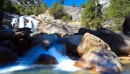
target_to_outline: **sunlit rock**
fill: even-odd
[[[42,33],[52,34],[57,33],[61,35],[62,36],[66,34],[70,34],[69,35],[73,34],[73,32],[71,28],[66,24],[63,22],[59,20],[60,21],[56,20],[54,21],[56,22],[54,22],[50,20],[51,21],[41,22],[37,27],[37,33],[44,32]],[[60,23],[60,24],[59,25],[59,23]]]
[[[114,52],[113,52],[109,50],[104,49],[97,51],[93,51],[89,53],[84,54],[78,61],[76,61],[74,65],[81,68],[88,69],[95,69],[96,71],[101,73],[102,74],[119,74],[121,70],[122,72],[123,68],[118,57],[116,56]]]
[[[130,38],[126,35],[119,33],[117,33],[111,30],[104,28],[99,29],[96,31],[84,28],[80,28],[78,34],[79,35],[84,35],[86,32],[94,35],[98,37],[108,44],[113,52],[115,52],[116,55],[129,55],[130,54],[129,50],[130,52]]]
[[[81,42],[77,48],[78,53],[81,55],[88,53],[95,50],[96,51],[104,49],[109,50],[111,50],[109,46],[109,45],[99,38],[89,33],[85,33],[85,35],[83,37]]]
[[[15,53],[8,49],[8,48],[1,46],[0,47],[0,65],[4,65],[17,61],[18,59]]]

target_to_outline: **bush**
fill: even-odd
[[[26,8],[23,3],[23,5],[16,4],[12,4],[11,1],[12,0],[0,0],[0,5],[1,3],[0,8],[3,9],[5,11],[17,14],[28,15],[34,14],[37,15],[41,13],[44,13],[48,8],[46,4],[47,3],[41,3],[38,5],[31,3],[30,0],[26,0],[25,3],[27,4]],[[2,5],[3,5],[3,6],[2,7]]]
[[[60,4],[56,4],[58,3],[54,2],[51,9],[49,11],[50,14],[54,16],[55,19],[60,19],[64,16],[66,15],[66,12],[65,14],[64,9],[62,5]]]
[[[63,16],[61,19],[68,22],[68,21],[72,20],[72,16],[70,15],[65,15],[67,16]]]
[[[85,8],[86,4],[81,4],[80,6],[81,8]]]

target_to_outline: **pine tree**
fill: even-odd
[[[102,26],[100,24],[102,21],[102,10],[101,12],[102,8],[98,6],[102,4],[99,4],[99,0],[88,0],[88,2],[87,2],[83,13],[82,14],[82,24],[86,27],[88,28],[95,29],[100,26]]]
[[[56,4],[58,3],[54,2],[51,9],[49,11],[50,14],[53,15],[55,19],[60,19],[67,14],[64,12],[64,7],[60,4]]]
[[[129,15],[130,15],[129,12],[130,14],[130,7],[129,9],[130,5],[130,1],[128,0],[113,0],[109,1],[111,2],[109,7],[108,10],[108,15],[111,20],[113,20],[116,25],[113,26],[114,31],[115,30],[119,30],[118,31],[122,30],[122,24],[124,20],[125,17]]]
[[[129,9],[130,5],[130,1],[128,0],[111,0],[111,2],[109,8],[109,16],[112,20],[113,19],[118,17],[119,18],[127,16],[130,11]]]

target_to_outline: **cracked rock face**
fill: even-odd
[[[79,45],[77,49],[78,52],[81,57],[78,61],[75,62],[74,66],[81,67],[79,68],[91,69],[95,69],[96,71],[101,73],[102,74],[117,74],[122,70],[123,70],[122,66],[119,59],[118,58],[114,52],[112,52],[109,46],[109,45],[99,38],[89,33],[85,33],[80,44]]]
[[[109,46],[109,45],[99,38],[89,33],[88,33],[84,34],[84,35],[78,47],[77,48],[78,53],[81,55],[88,53],[92,51],[96,51],[104,49],[109,50],[111,50]]]
[[[122,66],[119,59],[118,58],[115,54],[115,53],[109,50],[101,49],[105,51],[93,51],[87,54],[84,54],[79,60],[75,62],[74,66],[75,66],[87,69],[95,69],[96,71],[101,73],[102,74],[110,73],[111,74],[117,74],[121,71],[123,70]]]

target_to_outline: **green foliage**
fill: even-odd
[[[51,9],[49,11],[50,14],[54,16],[55,19],[60,19],[64,16],[66,15],[66,12],[65,14],[64,9],[62,5],[60,4],[56,4],[58,3],[54,2]]]
[[[23,2],[28,5],[26,7],[23,5],[16,4],[12,4],[11,1],[12,0],[1,0],[0,2],[1,6],[0,4],[1,9],[3,9],[5,11],[17,14],[28,15],[34,14],[37,15],[45,12],[48,8],[46,4],[47,3],[41,3],[38,5],[36,5],[31,2],[29,1],[31,0],[17,0],[22,4]],[[2,5],[3,5],[3,6],[2,7]]]
[[[81,8],[85,8],[86,4],[81,4],[80,6]]]
[[[33,14],[37,15],[45,12],[48,8],[46,4],[47,3],[43,3],[39,6],[33,6],[32,11],[33,9],[32,13],[33,11]]]
[[[113,22],[112,28],[113,30],[120,31],[122,30],[122,24],[124,20],[125,17],[129,15],[130,11],[130,7],[129,9],[130,5],[130,1],[128,0],[111,0],[111,1],[110,5],[108,9],[108,13],[106,14],[108,14],[108,18],[112,20],[113,20],[114,24]]]
[[[92,17],[96,16],[95,15],[95,8],[94,10],[95,5],[95,1],[93,0],[89,0],[86,4],[84,11],[82,14],[82,24],[86,26],[87,27],[89,27],[89,22],[91,22],[92,21]]]
[[[70,15],[65,15],[67,16],[63,16],[61,19],[68,22],[71,20],[72,20],[72,16]]]
[[[39,6],[37,5],[32,4],[29,6],[25,8],[25,14],[27,15],[31,15],[32,14],[37,15],[45,12],[48,8],[46,4],[47,3],[41,3]]]
[[[88,2],[87,2],[83,13],[82,14],[82,24],[86,27],[92,29],[96,29],[100,27],[102,22],[103,22],[104,19],[102,17],[102,10],[101,12],[102,8],[102,5],[98,3],[100,2],[97,0],[88,0]],[[96,5],[96,3],[97,3],[97,4]]]
[[[16,14],[20,14],[24,15],[25,11],[24,8],[25,10],[24,6],[18,4],[14,4],[16,5],[12,5],[17,9],[15,12]]]
[[[68,21],[72,20],[72,16],[67,14],[66,12],[65,14],[64,8],[61,4],[57,4],[55,1],[52,5],[52,8],[50,8],[49,13],[49,14],[54,16],[55,19],[61,19],[68,22]]]
[[[16,10],[16,8],[12,5],[11,0],[0,0],[0,9],[1,9],[5,11],[11,12],[15,12]]]

